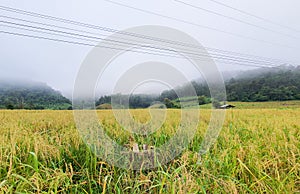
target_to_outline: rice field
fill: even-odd
[[[0,193],[300,193],[300,108],[296,107],[280,109],[267,107],[259,108],[227,110],[226,117],[222,130],[216,142],[206,154],[202,155],[200,163],[197,164],[199,148],[209,121],[211,110],[207,109],[201,110],[200,121],[196,135],[185,150],[175,159],[152,170],[134,170],[118,168],[95,156],[80,137],[75,124],[72,111],[58,111],[44,110],[40,111],[18,110],[0,110]],[[146,142],[150,146],[158,147],[171,138],[180,122],[180,110],[167,109],[168,117],[159,130],[148,136],[134,135],[127,131],[123,130],[116,120],[111,110],[98,110],[97,114],[108,135],[117,142],[122,145],[142,144]],[[145,123],[150,117],[147,109],[131,110],[133,118]]]

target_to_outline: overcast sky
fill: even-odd
[[[2,0],[0,5],[78,21],[91,24],[109,27],[114,29],[121,30],[136,26],[147,25],[159,25],[171,27],[184,32],[198,40],[203,46],[272,58],[277,58],[287,61],[298,66],[300,59],[299,51],[300,45],[300,0],[217,0],[228,5],[289,27],[294,30],[271,24],[245,15],[217,4],[209,0],[193,1],[189,0],[185,2],[207,9],[259,26],[281,33],[274,33],[209,13],[184,5],[172,0],[154,0],[150,1],[138,0],[127,1],[123,0],[114,0],[121,3],[183,20],[242,35],[265,41],[263,42],[241,38],[192,25],[145,13],[117,5],[101,0],[90,1],[60,0],[43,1],[33,0],[20,1],[12,0]],[[0,77],[13,77],[29,79],[44,82],[68,96],[71,94],[75,79],[80,66],[92,47],[69,44],[9,35],[0,33],[0,40],[1,44]],[[14,17],[65,26],[97,33],[95,30],[68,25],[62,23],[49,21],[0,10],[1,14]],[[111,72],[126,71],[126,66],[155,59],[146,58],[135,61],[133,55],[119,59],[119,64],[124,64],[123,68],[112,68]],[[235,66],[216,62],[221,71],[247,69],[242,66]],[[23,32],[18,30],[0,26],[0,31]],[[104,79],[111,83],[114,78],[108,73]],[[192,78],[198,77],[195,73]]]

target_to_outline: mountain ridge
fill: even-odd
[[[3,80],[3,78],[0,82],[0,108],[13,109],[71,109],[71,101],[62,95],[59,91],[55,90],[49,86],[45,83],[25,80],[15,80],[9,79]]]

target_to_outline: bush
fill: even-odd
[[[217,100],[213,100],[212,104],[214,108],[220,108],[221,105],[219,101]]]
[[[13,110],[14,108],[15,107],[11,104],[7,104],[9,105],[6,105],[6,109],[8,109]]]
[[[201,96],[199,96],[198,99],[199,105],[207,104],[211,102],[211,100],[205,96],[203,95]]]

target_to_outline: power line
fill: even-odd
[[[184,2],[180,0],[174,0],[174,1],[185,5],[190,7],[204,11],[212,14],[226,18],[244,24],[260,29],[271,32],[281,35],[291,38],[295,39],[299,39],[298,38],[287,34],[270,29],[265,27],[261,26],[245,21],[238,19],[234,17],[228,16],[217,12],[200,7],[189,3]]]
[[[294,47],[290,47],[290,46],[277,43],[273,43],[265,40],[259,39],[254,38],[226,31],[225,31],[211,27],[202,25],[184,20],[164,15],[134,7],[123,4],[109,0],[102,0],[108,2],[122,6],[136,10],[146,13],[154,15],[173,20],[179,22],[184,23],[203,28],[227,34],[234,36],[259,42],[263,42],[268,44],[295,49]],[[97,26],[74,21],[60,18],[52,16],[40,14],[36,13],[8,7],[2,6],[0,6],[0,9],[12,12],[28,15],[35,17],[38,17],[46,19],[50,19],[56,21],[77,25],[79,25],[85,27],[97,29],[115,33],[120,33],[124,35],[136,36],[137,34],[130,33],[126,32],[120,32],[120,31],[105,27]],[[148,38],[150,37],[143,36],[140,38]]]
[[[141,38],[142,39],[146,39],[150,40],[159,41],[167,43],[172,44],[189,47],[194,48],[201,48],[197,46],[199,45],[195,45],[182,42],[164,39],[160,39],[162,38],[148,36],[135,33],[120,31],[110,28],[88,24],[71,20],[69,20],[52,16],[40,14],[36,13],[8,7],[2,6],[0,6],[0,9],[7,11],[16,13],[30,16],[40,18],[51,20],[74,25],[80,26],[93,29],[109,32],[117,33],[123,35]],[[206,47],[207,50],[217,51],[220,52],[220,49],[217,49]],[[262,57],[252,55],[253,57],[262,58]],[[229,51],[222,51],[225,53],[231,52]],[[277,61],[281,61],[276,59],[275,59]],[[246,55],[249,56],[251,55]]]
[[[196,23],[191,22],[177,18],[161,14],[135,7],[124,4],[110,0],[102,0],[104,1],[121,6],[135,10],[149,14],[161,17],[175,21],[191,25],[198,27],[207,29],[230,35],[233,36],[258,42],[262,42],[267,44],[274,45],[282,47],[284,47],[292,49],[300,49],[300,48],[299,48],[278,43],[275,43],[268,41],[247,36],[244,35],[231,32],[222,30],[212,27],[203,25]]]
[[[102,46],[93,44],[85,43],[74,41],[65,40],[61,39],[51,38],[40,36],[24,34],[25,33],[18,33],[5,31],[1,30],[0,33],[8,34],[10,35],[27,37],[31,38],[47,40],[51,41],[60,42],[66,43],[79,45],[93,47],[99,47],[109,49],[124,51],[124,49],[120,48],[110,47],[106,46]],[[276,66],[271,65],[267,66],[251,64],[235,63],[230,63],[228,64],[234,65],[238,65],[255,67],[268,68],[272,67],[273,68],[278,68],[278,65]],[[148,54],[157,55],[167,57],[174,57],[172,56],[152,53],[140,51],[130,50],[126,50],[128,51],[137,53]]]
[[[104,41],[113,42],[109,44],[118,46],[122,46],[126,45],[127,44],[133,46],[137,46],[142,47],[151,48],[159,50],[167,50],[166,48],[160,48],[147,45],[142,45],[133,43],[117,41],[118,40],[107,39],[93,36],[89,36],[76,33],[72,33],[59,30],[55,30],[46,28],[38,27],[30,25],[20,24],[12,22],[2,21],[0,21],[0,22],[8,24],[16,25],[26,27],[32,28],[40,30],[44,30],[53,32],[57,33],[61,33],[70,35],[72,35],[68,37],[76,38],[76,39],[78,38],[73,36],[77,36],[84,37],[87,39],[80,39],[83,40],[90,41],[90,39],[95,39]],[[113,43],[115,42],[123,44],[125,45],[116,44]],[[34,32],[38,32],[45,33],[41,31],[36,31]],[[174,51],[175,53],[175,50],[168,50],[169,51]],[[24,31],[24,29],[27,30],[26,28],[22,28]],[[57,35],[59,34],[54,34]],[[95,42],[94,40],[92,41]],[[96,42],[98,42],[97,40]]]
[[[86,43],[74,41],[64,40],[63,39],[51,38],[40,36],[24,34],[25,33],[18,33],[5,31],[1,30],[0,33],[3,33],[11,35],[27,37],[32,38],[38,39],[42,39],[51,41],[60,42],[66,43],[79,45],[92,47],[96,47],[115,50],[125,51],[125,50],[124,48],[119,48],[99,45]],[[134,52],[136,53],[149,54],[167,57],[170,55],[166,55],[147,52],[141,51],[130,50],[126,50],[126,51]],[[34,30],[29,30],[32,31]],[[34,31],[37,32],[39,31]],[[174,56],[169,56],[172,57]],[[20,27],[19,29],[21,29]],[[49,34],[48,32],[47,34]],[[52,35],[54,35],[53,33]]]
[[[253,14],[245,11],[228,5],[215,0],[209,0],[215,3],[231,9],[246,15],[249,16],[253,17],[262,21],[275,25],[291,30],[299,33],[300,31],[300,30],[295,29],[290,27],[273,21]]]
[[[186,59],[186,57],[182,56],[183,57],[176,55],[164,55],[160,53],[162,52],[157,53],[149,52],[142,52],[139,50],[144,50],[143,49],[139,49],[138,47],[139,51],[133,51],[129,50],[127,51],[133,52],[145,54],[151,54],[161,56],[178,58],[182,58]],[[25,30],[33,32],[44,33],[42,34],[58,35],[58,34],[53,33],[45,32],[37,30],[28,29],[20,27],[14,27],[6,25],[0,25],[1,26],[3,26],[21,30]],[[235,60],[234,61],[230,63],[236,63],[240,64],[242,62],[243,63],[251,63],[258,65],[262,63],[257,63],[245,61],[241,61]],[[112,46],[108,47],[103,47],[105,48],[113,49],[118,50],[126,50],[123,48],[110,47]],[[230,60],[232,59],[220,58],[213,58],[219,61],[225,61]],[[75,38],[75,37],[66,35],[61,35],[60,33],[59,36],[60,36],[68,38]],[[96,42],[88,39],[78,38],[77,38],[77,36],[76,39],[82,40]],[[203,58],[195,57],[191,57],[195,59],[200,59],[204,62]],[[88,44],[83,44],[86,46],[92,46],[94,45]],[[48,40],[48,38],[45,38],[41,37],[38,39],[44,39]],[[72,43],[75,41],[65,41],[68,43]],[[81,43],[77,42],[75,43],[78,44],[82,45]],[[269,63],[268,63],[269,66],[273,64]],[[211,57],[208,55],[206,55],[206,57]],[[60,40],[55,39],[55,40],[60,41]],[[35,38],[36,36],[32,37]],[[102,47],[103,46],[100,46],[98,47]],[[52,39],[51,39],[49,40],[54,40]],[[30,35],[29,37],[31,37]],[[94,46],[96,46],[95,44]],[[240,63],[238,63],[239,61]]]
[[[30,25],[19,24],[17,23],[4,21],[0,21],[1,22],[3,23],[16,25],[26,27],[49,31],[58,33],[62,33],[67,34],[73,36],[78,36],[90,39],[104,40],[110,42],[112,42],[111,45],[124,46],[119,44],[115,44],[115,42],[123,44],[127,44],[129,45],[142,47],[159,50],[160,51],[168,51],[168,55],[170,51],[171,52],[176,52],[176,50],[172,49],[146,45],[132,43],[130,42],[119,41],[111,39],[106,39],[93,36],[88,36],[76,33],[71,33],[59,30],[48,29],[46,28],[37,27]],[[274,62],[268,61],[260,61],[251,59],[236,57],[225,55],[212,53],[211,55],[212,56],[199,53],[189,52],[184,51],[183,53],[185,54],[189,54],[197,56],[206,57],[212,57],[216,59],[222,59],[236,61],[240,61],[256,63],[266,63],[271,64]],[[22,21],[41,24],[39,23],[21,19],[20,19]],[[19,19],[10,17],[7,18],[15,19],[19,20]],[[51,26],[59,27],[60,26],[52,25]],[[86,39],[81,39],[81,40],[85,40],[90,41]],[[46,25],[48,24],[44,24],[42,25]]]
[[[108,36],[106,35],[101,34],[97,33],[94,33],[87,31],[69,28],[55,25],[38,22],[26,20],[18,18],[0,15],[1,18],[11,19],[28,23],[36,24],[49,27],[53,27],[63,29],[79,32],[84,33],[95,35]],[[259,61],[262,62],[275,62],[273,61],[279,62],[283,62],[281,61],[276,59],[272,59],[255,56],[248,55],[239,53],[233,53],[235,55],[239,55],[245,57],[245,56],[257,59],[261,60]],[[213,56],[215,55],[228,57],[228,55],[217,54],[219,53],[233,54],[229,51],[225,51],[223,50],[210,48],[206,47],[207,50],[211,50],[212,52],[209,54]],[[128,41],[132,41],[132,39],[129,39],[118,37],[119,39]],[[246,58],[236,57],[231,57],[234,58],[240,59],[244,59]],[[188,50],[186,51],[191,51],[193,52],[195,50]],[[108,40],[109,42],[109,39],[105,38],[105,40]],[[141,44],[144,44],[144,42],[141,42]],[[99,38],[97,38],[102,40],[104,40],[100,38]],[[215,53],[216,51],[217,53],[216,55]],[[116,42],[118,42],[117,40]],[[249,60],[248,58],[247,60]]]

